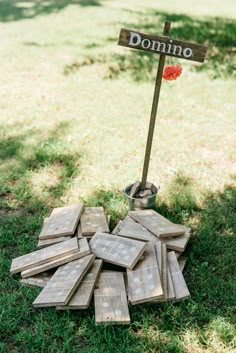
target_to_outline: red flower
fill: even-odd
[[[179,65],[175,65],[177,66],[168,66],[164,69],[163,78],[166,80],[175,80],[181,75],[182,71],[182,67]]]

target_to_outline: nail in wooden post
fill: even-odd
[[[165,61],[165,55],[161,53],[158,67],[155,87],[153,101],[150,120],[146,148],[143,170],[141,185],[141,190],[145,189],[147,179],[149,164],[152,145],[154,131],[157,111],[158,105],[161,86],[164,67]],[[171,23],[167,21],[165,24],[163,34],[165,36],[169,36],[170,32]]]

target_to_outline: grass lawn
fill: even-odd
[[[149,0],[142,2],[131,0],[37,0],[33,1],[0,0],[1,57],[0,74],[0,309],[0,353],[71,353],[75,352],[94,353],[236,353],[236,345],[235,222],[236,195],[235,120],[235,64],[234,60],[236,44],[233,38],[235,31],[235,0],[198,1],[195,7],[185,0],[181,3]],[[172,37],[210,46],[205,64],[167,59],[167,63],[181,63],[184,74],[175,82],[163,82],[148,179],[162,188],[155,208],[169,219],[193,227],[193,236],[186,252],[188,257],[185,274],[192,298],[178,304],[139,305],[130,307],[132,325],[125,327],[95,326],[93,304],[88,311],[57,312],[53,309],[36,310],[30,305],[40,290],[21,287],[18,276],[9,276],[11,259],[35,249],[43,218],[55,207],[82,201],[91,206],[102,205],[111,216],[112,227],[129,211],[121,190],[127,185],[141,178],[142,167],[158,56],[117,46],[120,27],[161,34],[165,20],[172,21]]]

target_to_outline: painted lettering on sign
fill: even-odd
[[[193,56],[193,52],[191,48],[185,48],[184,50],[182,46],[173,44],[173,40],[170,39],[168,43],[163,42],[149,39],[147,38],[142,38],[140,34],[135,32],[130,32],[129,46],[135,47],[140,45],[144,49],[148,49],[165,54],[171,54],[179,56],[184,56],[185,58],[189,58]]]
[[[177,57],[183,59],[200,62],[204,62],[207,50],[206,46],[184,41],[176,40],[167,36],[160,36],[141,33],[134,30],[122,29],[121,28],[119,40],[118,44],[122,46],[129,47],[134,49],[143,50],[156,53],[158,54]]]

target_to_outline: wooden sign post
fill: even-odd
[[[150,35],[131,30],[121,29],[118,45],[119,45],[135,49],[147,51],[160,54],[159,63],[157,73],[154,93],[151,114],[144,161],[141,185],[141,190],[144,190],[146,186],[149,164],[156,118],[163,73],[166,55],[199,62],[204,62],[205,56],[207,51],[207,47],[197,44],[175,40],[169,37],[171,24],[170,22],[165,22],[163,36]]]

